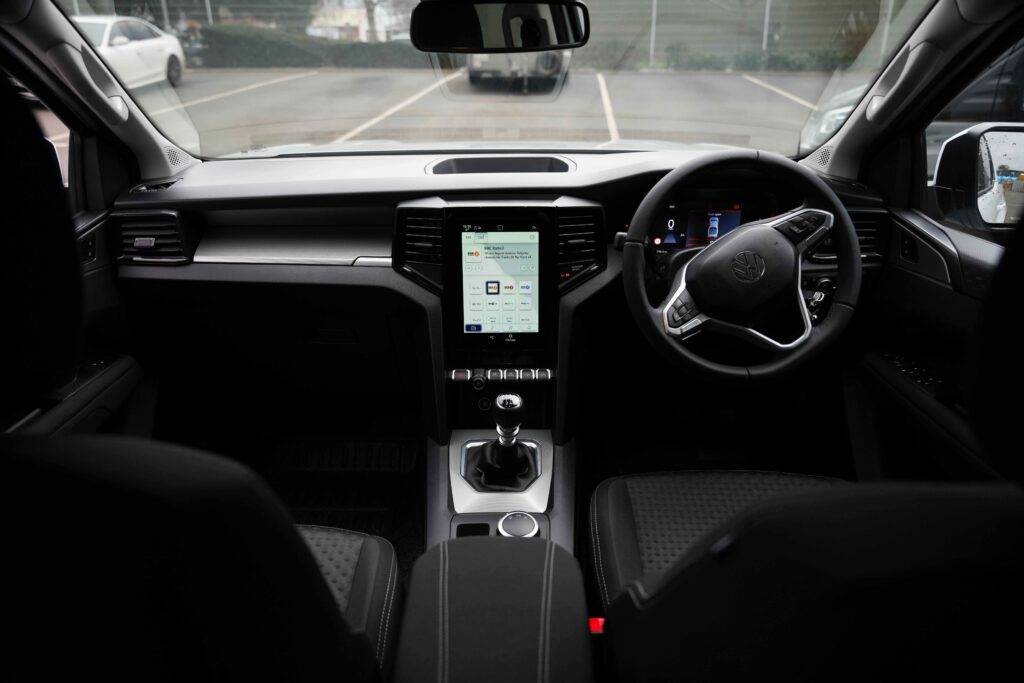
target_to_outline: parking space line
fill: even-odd
[[[437,81],[415,93],[341,136],[333,140],[331,144],[337,144],[345,142],[357,136],[368,129],[380,123],[401,110],[416,102],[443,85],[465,73],[465,68],[460,68],[451,74]]]
[[[319,73],[315,70],[295,74],[291,74],[241,87],[215,94],[180,103],[176,105],[148,112],[150,116],[155,116],[221,99],[257,89],[301,78],[305,78]]]
[[[610,144],[619,143],[620,137],[606,82],[603,73],[597,72],[596,76],[600,93],[610,140],[597,146],[600,148]]]
[[[775,86],[757,78],[744,73],[742,77],[746,80],[759,86],[775,93],[805,107],[811,110],[817,110],[817,106],[810,102],[781,88]]]

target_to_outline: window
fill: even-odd
[[[158,36],[150,27],[138,21],[129,22],[129,33],[132,39],[139,41],[157,38]]]
[[[1002,241],[1024,217],[1024,39],[1016,43],[989,66],[939,113],[926,128],[924,138],[931,205],[929,214],[948,225],[986,239]]]
[[[986,70],[939,114],[927,128],[925,132],[927,149],[928,179],[933,179],[937,157],[944,141],[979,123],[998,122],[1024,122],[1024,40],[1017,43]]]
[[[111,27],[108,44],[113,45],[116,38],[123,38],[130,42],[133,38],[131,34],[128,22],[124,21],[116,22],[112,27]]]
[[[84,34],[91,44],[95,46],[101,46],[107,23],[92,21],[79,21],[78,24]]]
[[[293,154],[452,151],[476,149],[638,151],[690,150],[704,144],[764,149],[788,155],[807,155],[836,133],[877,76],[935,3],[927,0],[586,0],[592,21],[589,44],[578,49],[540,53],[482,54],[452,58],[421,53],[409,41],[410,15],[418,0],[131,0],[54,0],[75,22],[98,21],[117,10],[125,20],[158,27],[167,51],[156,70],[156,58],[130,49],[98,50],[154,125],[184,150],[203,157],[248,157]],[[173,89],[156,80],[162,74]]]

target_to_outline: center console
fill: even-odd
[[[493,538],[468,538],[445,541],[432,547],[415,562],[408,588],[397,651],[394,681],[426,681],[514,683],[533,681],[585,682],[593,680],[584,588],[580,567],[570,553],[550,541],[530,538],[515,541]]]
[[[557,491],[567,492],[571,509],[571,456],[561,457],[562,449],[553,442],[560,350],[559,326],[561,296],[603,270],[607,259],[602,208],[594,202],[568,197],[453,199],[434,197],[398,205],[392,265],[397,271],[438,294],[441,304],[443,335],[443,381],[448,443],[440,446],[444,483],[438,480],[433,507],[428,510],[428,529],[441,529],[440,521],[430,522],[430,515],[444,516],[445,537],[482,536],[533,536],[552,539],[551,515],[555,514]],[[571,532],[567,530],[563,544],[571,548]]]

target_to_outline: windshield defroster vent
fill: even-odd
[[[394,248],[392,257],[394,267],[400,272],[411,277],[433,291],[440,293],[443,288],[442,282],[444,218],[443,209],[421,208],[398,209],[396,220],[396,226]]]
[[[604,232],[603,211],[598,207],[558,209],[558,244],[557,257],[559,284],[560,291],[564,291],[577,285],[590,276],[603,269],[606,265],[607,255],[603,238]]]
[[[178,212],[167,210],[155,211],[121,212],[110,215],[115,225],[115,233],[120,235],[119,256],[118,261],[123,263],[160,264],[176,265],[189,262],[186,242]]]

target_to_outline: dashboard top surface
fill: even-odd
[[[191,167],[178,176],[179,180],[165,190],[127,194],[118,199],[117,208],[136,208],[197,203],[309,198],[323,196],[405,195],[454,192],[507,193],[539,191],[548,193],[600,185],[646,174],[662,174],[686,162],[714,152],[707,150],[682,151],[575,154],[560,155],[572,160],[577,168],[568,172],[430,174],[427,169],[452,155],[444,154],[374,155],[253,159],[206,161]]]

